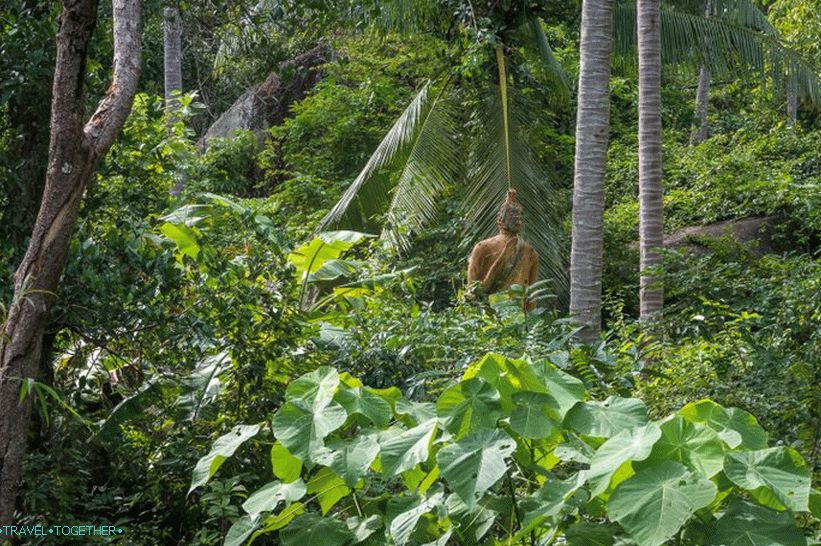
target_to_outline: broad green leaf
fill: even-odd
[[[243,443],[257,434],[260,428],[259,425],[237,425],[228,433],[222,436],[215,441],[209,453],[198,461],[193,473],[191,485],[188,492],[189,494],[197,487],[203,485],[213,476],[228,457],[232,456],[238,447]]]
[[[509,359],[499,354],[487,354],[481,360],[469,367],[463,375],[463,382],[472,378],[481,378],[498,391],[500,396],[500,404],[503,411],[512,412],[514,408],[512,397],[514,393],[524,391],[532,391],[541,392],[547,390],[535,373],[530,363],[524,360]]]
[[[498,512],[488,507],[488,502],[480,503],[471,508],[466,505],[457,494],[454,493],[447,496],[445,503],[445,509],[449,518],[459,531],[459,535],[464,538],[466,542],[471,543],[480,541],[493,525],[498,517]]]
[[[579,522],[570,526],[565,533],[566,540],[569,546],[613,546],[615,542],[613,527],[598,523],[596,524],[588,522]]]
[[[279,441],[272,446],[270,455],[273,473],[277,477],[283,482],[288,483],[297,480],[300,476],[302,468],[302,461],[289,452]]]
[[[305,508],[302,502],[295,502],[278,513],[278,514],[270,516],[263,521],[263,529],[259,532],[264,533],[271,532],[282,528],[289,524],[294,518],[304,513],[305,512]]]
[[[175,243],[181,254],[186,255],[196,260],[200,251],[200,247],[197,241],[197,233],[194,229],[189,227],[184,224],[177,224],[166,222],[160,228],[163,234]]]
[[[818,519],[821,519],[821,491],[815,490],[817,489],[812,489],[810,493],[809,500],[809,509],[813,516]]]
[[[295,519],[290,524],[280,532],[279,538],[283,546],[342,546],[353,538],[353,534],[343,522],[333,518],[323,518],[314,513],[307,513]]]
[[[612,396],[603,401],[593,401],[578,403],[571,408],[565,417],[564,426],[584,435],[605,438],[610,438],[624,430],[645,425],[648,421],[646,406],[642,401],[634,398],[625,398]]]
[[[567,501],[584,483],[584,479],[580,479],[580,475],[572,476],[564,481],[551,474],[545,483],[534,496],[529,498],[533,503],[534,507],[528,509],[523,521],[522,535],[529,534],[531,530],[541,525],[546,518],[558,515],[565,506]]]
[[[699,475],[688,471],[681,463],[667,461],[662,464],[645,469],[620,484],[614,491],[607,504],[607,512],[610,519],[619,523],[640,546],[659,546],[674,536],[696,511],[712,502],[717,492],[715,484]]]
[[[294,455],[307,464],[313,463],[313,457],[322,448],[324,438],[344,424],[347,416],[343,407],[333,402],[315,413],[288,401],[279,410],[274,417],[273,430],[275,437]]]
[[[223,546],[241,546],[245,541],[255,530],[259,528],[259,514],[252,515],[254,516],[245,515],[236,520],[229,529],[224,539]]]
[[[306,486],[301,479],[291,483],[283,483],[279,481],[274,481],[267,484],[255,492],[243,503],[242,507],[247,513],[253,517],[263,512],[271,512],[275,511],[278,505],[283,502],[287,504],[301,499],[306,494]]]
[[[793,515],[788,512],[781,512],[737,500],[730,504],[728,509],[715,525],[714,531],[710,535],[709,546],[806,546],[807,542],[802,532],[796,525]]]
[[[507,467],[505,460],[516,448],[516,443],[505,431],[498,430],[479,430],[456,443],[448,445],[440,450],[437,455],[437,461],[442,475],[450,487],[469,508],[475,506],[478,497],[490,488],[505,474]]]
[[[482,379],[477,377],[462,381],[444,391],[437,401],[436,406],[437,414],[446,429],[460,438],[473,431],[482,428],[495,428],[497,419],[502,415],[499,409],[500,396],[498,391],[492,386]]]
[[[437,428],[437,422],[435,418],[403,432],[384,441],[380,440],[381,450],[381,462],[383,475],[388,478],[413,468],[418,464],[428,459],[430,446]]]
[[[582,381],[564,372],[548,361],[545,360],[536,362],[532,366],[533,370],[535,374],[547,388],[550,395],[556,399],[560,407],[560,414],[564,418],[567,413],[577,402],[582,401],[586,398],[587,394],[586,390]]]
[[[335,396],[334,400],[344,407],[349,415],[357,414],[362,415],[371,420],[377,427],[386,427],[394,414],[390,403],[382,397],[366,387],[357,387],[348,389],[340,389]]]
[[[349,440],[337,440],[329,443],[316,458],[317,462],[332,469],[338,475],[343,478],[348,486],[352,487],[365,475],[368,468],[379,453],[379,446],[373,434],[363,434]]]
[[[655,445],[651,453],[650,457],[635,466],[641,468],[667,460],[677,461],[698,472],[706,478],[710,478],[722,470],[724,462],[724,443],[714,430],[704,425],[690,422],[678,416],[674,416],[660,425],[661,433],[661,438]]]
[[[383,527],[382,518],[379,514],[374,514],[364,519],[354,516],[347,518],[346,525],[353,535],[353,543],[357,544],[366,540],[375,532]]]
[[[745,411],[737,408],[725,408],[711,400],[706,399],[687,404],[677,414],[689,421],[704,424],[714,429],[728,446],[733,449],[741,445],[752,450],[763,449],[767,447],[768,435],[752,415]]]
[[[724,472],[733,483],[751,492],[758,502],[776,509],[788,508],[798,511],[809,511],[809,495],[811,483],[809,470],[801,455],[792,448],[784,447],[776,447],[762,450],[735,452],[728,453],[725,461]]]
[[[285,400],[307,411],[318,412],[330,404],[337,390],[340,381],[338,372],[331,367],[323,366],[311,372],[303,375],[289,384],[286,390]]]
[[[389,529],[390,534],[397,546],[404,546],[408,543],[413,532],[420,518],[442,502],[444,497],[442,493],[438,493],[430,497],[421,499],[413,504],[411,508],[395,516],[391,521]]]
[[[588,478],[592,490],[590,495],[597,496],[607,490],[613,475],[623,464],[629,461],[640,461],[649,457],[655,444],[661,438],[661,432],[657,424],[651,422],[644,426],[623,431],[608,440],[598,448],[592,458]]]
[[[309,242],[295,249],[288,257],[289,261],[295,265],[298,274],[301,279],[308,273],[313,273],[319,270],[327,261],[336,259],[368,236],[366,234],[352,231],[333,231],[320,233]]]
[[[316,495],[321,507],[323,516],[340,500],[349,494],[351,490],[346,486],[345,482],[328,467],[323,467],[308,481],[306,490],[309,495]]]
[[[408,419],[402,421],[409,426],[416,426],[436,418],[436,409],[434,404],[429,402],[421,402],[411,401],[404,398],[401,398],[395,402],[395,413],[399,416],[408,416],[413,423],[408,423]]]
[[[559,404],[553,397],[545,393],[531,392],[522,392],[512,395],[516,408],[510,416],[510,424],[512,429],[525,438],[534,438],[538,439],[551,437],[556,431],[561,419],[559,412]]]

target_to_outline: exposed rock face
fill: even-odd
[[[307,93],[321,78],[320,66],[328,61],[328,47],[318,46],[282,64],[279,70],[270,74],[264,81],[249,89],[225,112],[211,125],[197,145],[204,150],[212,139],[229,137],[234,130],[251,130],[257,133],[260,140],[264,139],[264,131],[272,126],[281,122],[286,117],[290,105],[302,99]]]
[[[776,227],[784,222],[782,217],[775,215],[774,216],[752,217],[742,219],[730,220],[702,226],[694,226],[683,228],[666,237],[664,241],[665,248],[672,249],[685,248],[696,254],[706,254],[710,252],[710,248],[704,244],[704,240],[729,237],[738,242],[748,244],[752,243],[751,250],[755,253],[761,255],[780,252],[784,250],[774,239]]]

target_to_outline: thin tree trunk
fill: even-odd
[[[164,90],[167,109],[170,113],[176,110],[179,105],[176,95],[182,91],[181,53],[181,25],[178,9],[171,7],[166,7],[163,12],[164,18],[163,28],[164,32]]]
[[[699,144],[705,140],[709,134],[709,125],[707,120],[709,104],[709,97],[711,82],[711,73],[709,69],[706,65],[701,65],[696,99],[695,118],[695,125],[691,138],[690,144],[695,145]],[[712,0],[708,0],[705,9],[705,18],[709,18],[712,13]]]
[[[638,0],[639,92],[639,173],[640,235],[640,315],[642,319],[647,319],[660,312],[663,306],[663,291],[659,279],[647,269],[660,267],[662,260],[660,250],[663,245],[662,166],[661,72],[661,31],[660,0]]]
[[[605,201],[605,179],[609,133],[610,111],[609,88],[611,71],[613,0],[584,0],[581,25],[580,66],[577,115],[570,274],[570,315],[575,323],[583,327],[578,337],[589,344],[600,336],[601,320],[602,267],[603,251],[603,216]]]
[[[788,77],[787,88],[787,104],[786,104],[788,120],[788,127],[793,128],[797,122],[798,106],[798,83],[794,75],[790,74]]]
[[[114,50],[114,70],[112,84],[89,121],[83,126],[83,81],[89,44],[97,17],[97,0],[64,0],[57,39],[57,55],[53,85],[49,156],[42,202],[26,253],[14,277],[14,294],[0,342],[0,525],[12,525],[31,412],[31,394],[18,403],[21,382],[36,377],[40,360],[45,325],[65,262],[84,190],[92,176],[95,162],[107,152],[127,117],[136,91],[140,62],[140,0],[113,0]]]

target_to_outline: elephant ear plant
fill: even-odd
[[[796,522],[818,517],[819,493],[811,488],[810,471],[801,456],[788,446],[768,447],[768,436],[750,413],[706,400],[690,403],[662,420],[650,420],[645,404],[637,399],[612,396],[604,400],[591,400],[583,383],[548,361],[513,360],[491,353],[475,363],[433,403],[406,400],[396,388],[372,389],[345,373],[324,366],[299,378],[288,386],[284,403],[272,419],[271,481],[249,496],[242,506],[244,513],[227,532],[225,546],[247,545],[263,534],[275,534],[284,546],[423,545],[569,544],[573,546],[604,545],[807,545],[807,540]],[[241,443],[264,432],[242,426],[218,439],[195,471],[192,487],[204,484]]]

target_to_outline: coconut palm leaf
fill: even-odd
[[[406,160],[398,177],[382,235],[391,247],[401,251],[408,249],[410,240],[409,234],[429,224],[439,212],[442,198],[464,175],[464,159],[460,154],[458,122],[452,105],[448,103],[445,92],[448,87],[444,86],[424,115],[417,137],[413,140]]]
[[[535,47],[534,49],[538,51],[543,60],[548,80],[556,94],[556,98],[565,103],[569,102],[571,97],[571,85],[568,76],[561,65],[556,58],[546,36],[545,35],[539,18],[534,15],[529,15],[527,22],[527,32],[521,33],[526,37],[530,37]]]
[[[719,18],[734,22],[742,26],[771,35],[778,35],[777,31],[772,25],[763,11],[751,0],[710,0],[710,10],[709,17]],[[665,5],[664,9],[680,10],[693,15],[700,16],[704,15],[708,4],[707,0],[673,0]]]
[[[563,235],[561,231],[556,185],[552,177],[536,161],[527,143],[523,129],[528,123],[529,110],[525,109],[514,93],[510,102],[507,132],[501,101],[501,90],[495,86],[488,89],[482,106],[474,110],[468,125],[470,129],[470,152],[461,210],[466,220],[466,242],[494,235],[496,231],[496,213],[505,196],[510,178],[510,186],[517,190],[525,215],[522,236],[533,244],[540,257],[541,277],[554,280],[555,288],[563,293],[566,286],[563,253]]]
[[[430,110],[431,92],[431,84],[429,80],[417,94],[397,120],[377,147],[360,173],[343,194],[339,201],[320,222],[317,230],[323,230],[330,226],[344,225],[353,229],[366,230],[374,225],[374,217],[385,213],[390,203],[390,193],[394,183],[389,175],[391,167],[396,167],[395,160],[402,156],[402,152],[415,142],[420,133],[419,129],[423,121],[431,118],[424,115]]]
[[[664,64],[690,67],[695,71],[701,66],[707,66],[713,74],[731,77],[753,73],[772,75],[775,86],[783,89],[787,83],[786,74],[795,79],[800,95],[816,105],[821,98],[821,82],[818,69],[787,46],[775,35],[742,25],[743,21],[736,21],[723,18],[734,12],[725,12],[720,16],[709,18],[664,8],[662,12],[662,56]],[[616,33],[615,48],[624,68],[635,69],[635,41],[636,7],[622,2],[617,8],[615,17]]]

